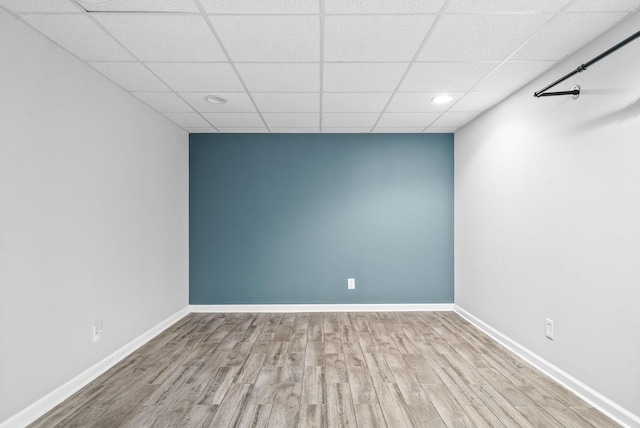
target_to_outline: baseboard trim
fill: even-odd
[[[634,414],[575,378],[569,374],[497,330],[483,321],[457,305],[454,305],[454,311],[503,346],[545,374],[618,423],[626,427],[640,427],[640,416]]]
[[[449,304],[284,304],[264,305],[260,304],[250,305],[190,305],[190,311],[194,313],[289,313],[312,312],[395,312],[440,311],[453,311],[454,304]]]
[[[91,382],[146,343],[178,321],[189,313],[189,307],[185,307],[179,311],[136,338],[61,386],[21,411],[0,424],[0,428],[22,428],[33,422]]]

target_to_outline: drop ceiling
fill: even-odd
[[[640,8],[639,0],[229,0],[0,0],[1,6],[188,132],[266,133],[295,132],[453,132]],[[430,101],[440,93],[454,96],[451,103],[436,105]],[[204,100],[208,94],[226,98],[226,104],[213,104]]]

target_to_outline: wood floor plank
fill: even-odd
[[[354,404],[378,404],[378,401],[371,377],[367,368],[352,366],[348,368],[348,377],[351,394]]]
[[[358,427],[377,428],[386,428],[387,426],[379,404],[354,404],[355,414]]]
[[[308,342],[306,348],[305,358],[304,363],[305,366],[324,366],[324,342]]]
[[[327,421],[326,409],[326,405],[314,404],[302,404],[300,411],[300,416],[298,426],[300,428],[329,428]]]
[[[498,418],[488,407],[484,406],[465,406],[464,408],[465,412],[469,417],[475,426],[479,428],[484,428],[503,427],[505,426]]]
[[[301,383],[303,378],[304,367],[304,363],[305,353],[297,353],[291,352],[286,355],[284,364],[281,372],[281,376],[280,383]]]
[[[272,428],[291,428],[296,427],[298,421],[300,405],[301,383],[280,383],[277,387],[275,399],[272,407],[268,426]]]
[[[152,425],[155,428],[168,428],[183,425],[183,420],[188,413],[195,404],[198,397],[203,387],[198,384],[185,384],[175,391],[171,400],[163,405],[165,411],[156,419]],[[107,420],[104,426],[105,428],[121,425],[120,421],[116,419],[112,421]]]
[[[246,398],[252,387],[251,385],[245,384],[232,384],[229,388],[227,395],[227,399],[221,404],[219,406],[209,425],[210,428],[230,427],[234,426],[246,404]]]
[[[446,425],[435,407],[430,403],[426,404],[408,405],[407,407],[415,427],[418,428],[445,428]]]
[[[443,420],[448,427],[474,427],[473,423],[466,413],[464,409],[457,401],[444,385],[427,386],[426,388],[427,394]]]
[[[324,346],[325,344],[324,350],[325,354],[334,353],[343,353],[344,351],[342,344],[341,337],[340,333],[334,332],[329,333],[325,333],[324,338]]]
[[[244,363],[237,375],[235,382],[238,383],[245,383],[254,384],[262,368],[263,363],[266,357],[266,353],[251,353],[247,358]]]
[[[340,353],[341,354],[325,354],[325,379],[327,385],[334,383],[346,383],[348,382],[346,365],[344,357],[344,354]]]
[[[338,383],[336,384],[331,384],[327,386],[327,417],[330,422],[330,427],[356,427],[356,420],[353,405],[353,401],[351,397],[350,388],[348,383]]]
[[[384,357],[384,354],[365,354],[365,361],[368,368],[371,376],[374,381],[381,383],[390,383],[394,382],[394,378],[392,373]]]
[[[268,427],[272,408],[272,404],[266,404],[262,405],[258,404],[247,404],[242,410],[235,428],[264,428]]]
[[[411,415],[398,387],[395,383],[383,383],[379,384],[375,384],[376,391],[384,418],[389,427],[412,427],[414,426]]]
[[[539,428],[549,427],[562,426],[559,422],[541,408],[536,406],[522,406],[517,408],[517,409],[532,426]]]
[[[608,418],[600,412],[590,406],[579,407],[573,407],[572,410],[586,421],[597,427],[602,428],[619,428],[619,425]]]
[[[506,350],[454,312],[373,313],[190,314],[147,343],[30,426],[39,428],[88,427],[93,428],[200,427],[360,427],[549,427],[612,428],[618,425],[573,394]]]
[[[187,427],[205,427],[209,425],[215,414],[217,410],[218,406],[212,405],[202,405],[194,404],[191,408],[187,413],[180,424],[180,426]],[[141,423],[138,425],[140,427],[148,425]]]
[[[301,398],[301,404],[313,404],[315,405],[326,404],[326,397],[324,367],[316,367],[306,366],[304,370]]]
[[[236,374],[238,371],[238,367],[220,367],[213,376],[209,383],[206,385],[197,401],[198,404],[221,405],[227,392],[227,391],[231,386]],[[157,401],[152,404],[161,404]]]

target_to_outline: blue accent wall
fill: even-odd
[[[371,303],[453,303],[453,134],[190,134],[190,304]],[[347,290],[348,277],[356,278],[356,290]]]

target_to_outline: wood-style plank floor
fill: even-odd
[[[453,312],[416,312],[409,313],[196,314],[190,314],[34,423],[34,427],[358,427],[614,427],[618,426],[586,403],[507,351]]]

